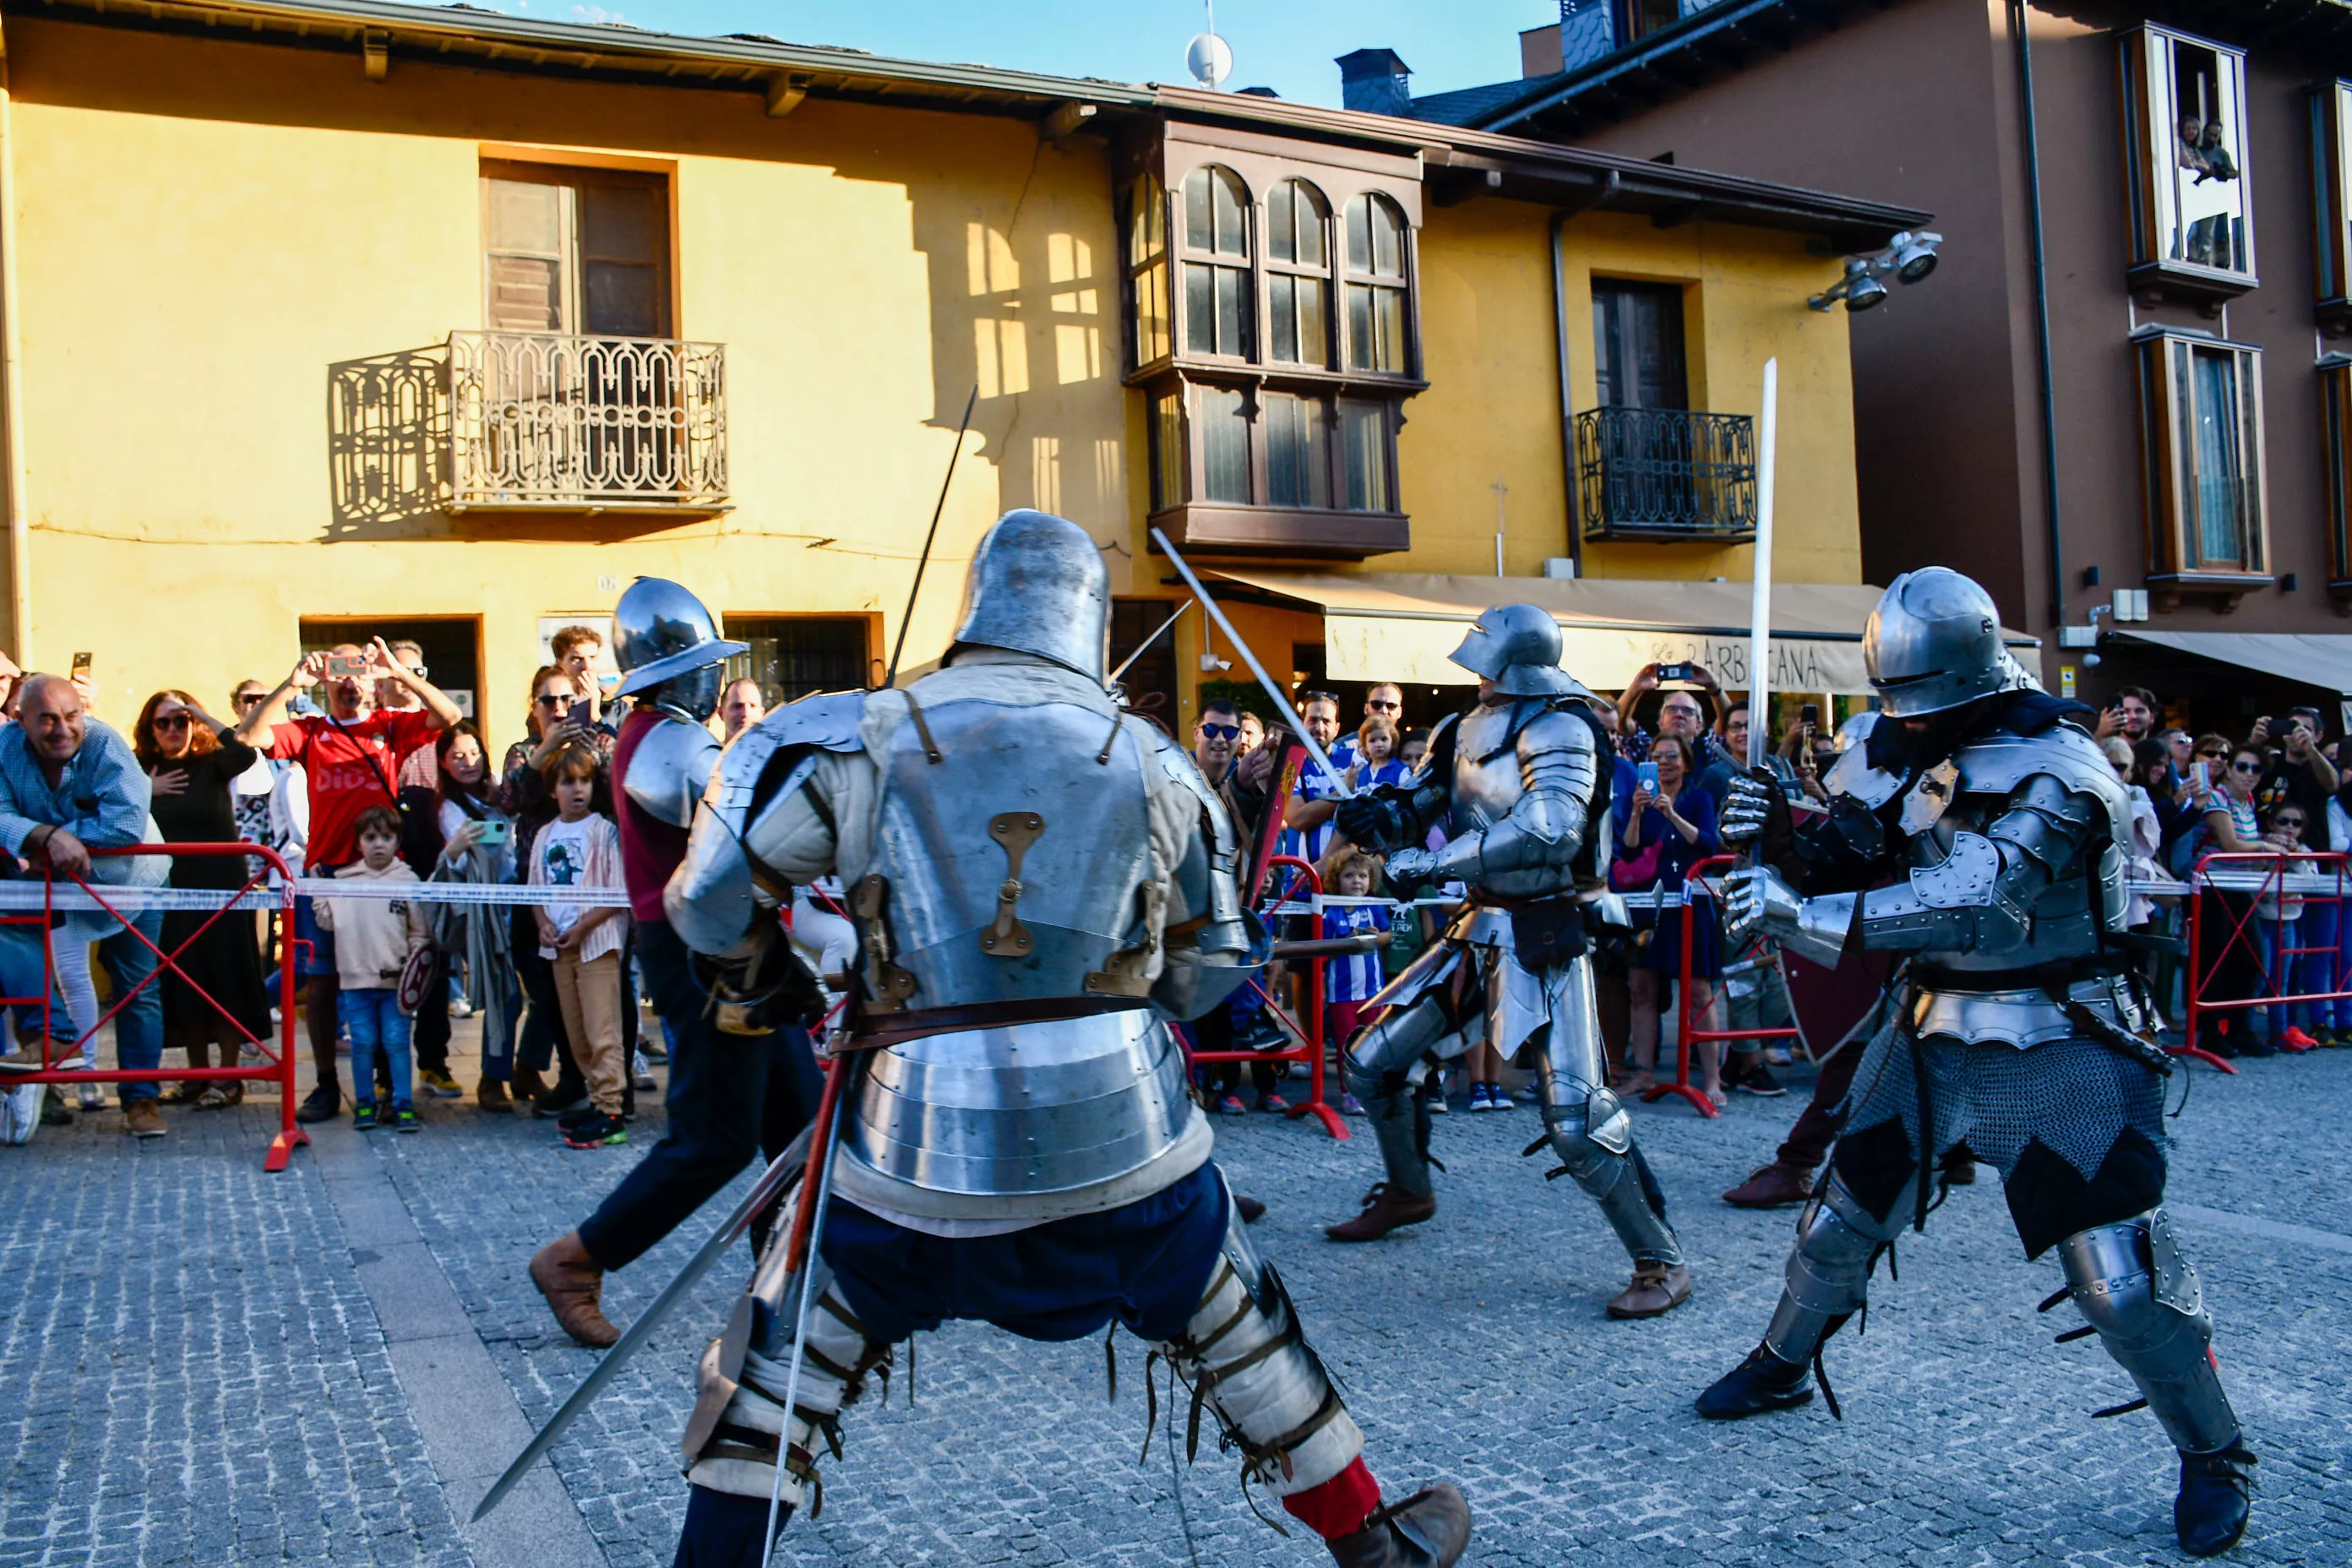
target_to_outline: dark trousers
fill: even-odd
[[[665,921],[646,921],[636,925],[638,954],[656,1011],[674,1033],[665,1135],[580,1227],[581,1239],[598,1266],[610,1270],[625,1267],[666,1237],[728,1184],[762,1150],[772,1160],[812,1118],[821,1084],[804,1030],[793,1026],[761,1037],[719,1034],[709,1015],[708,998],[691,973],[686,945]]]
[[[1777,1163],[1793,1169],[1812,1170],[1821,1164],[1837,1134],[1839,1121],[1835,1113],[1845,1100],[1868,1042],[1864,1037],[1848,1042],[1822,1063],[1812,1098],[1776,1154]]]

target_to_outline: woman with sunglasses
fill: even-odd
[[[270,1022],[255,922],[242,916],[214,917],[211,910],[166,910],[161,946],[180,956],[160,974],[165,1045],[185,1049],[190,1067],[236,1066],[243,1044],[270,1039]],[[235,739],[230,722],[212,718],[184,690],[164,689],[146,700],[133,729],[134,752],[151,778],[152,816],[166,843],[233,842],[239,838],[234,803],[235,783],[257,762],[257,751]],[[245,886],[250,872],[244,856],[175,856],[170,879],[173,887],[233,891]],[[210,1110],[241,1103],[245,1086],[238,1080],[222,1080],[169,1090],[161,1098]]]
[[[2253,997],[2262,984],[2263,968],[2253,916],[2256,903],[2252,894],[2205,886],[2199,890],[2200,929],[2213,935],[2200,945],[2200,972],[2189,977],[2200,1001],[2239,1001]],[[2252,746],[2235,746],[2223,764],[2213,764],[2207,738],[2200,740],[2196,757],[2208,767],[2208,786],[2198,801],[2201,822],[2190,864],[2209,853],[2268,853],[2272,847],[2264,838],[2254,797],[2268,763],[2263,752]],[[2273,1048],[2248,1027],[2240,1010],[2229,1010],[2217,1016],[2211,1040],[2202,1042],[2221,1057],[2273,1055]]]

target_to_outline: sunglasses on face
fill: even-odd
[[[535,700],[538,705],[547,707],[560,707],[567,705],[572,700],[570,694],[563,693],[541,694]]]
[[[2278,830],[2300,830],[2305,826],[2303,818],[2281,816],[2273,819],[2273,826]]]
[[[2199,760],[2212,761],[2222,761],[2228,753],[2216,750],[2196,752],[2195,755]]]
[[[1366,706],[1368,710],[1396,710],[1401,709],[1401,701],[1387,700],[1371,699],[1367,701]]]
[[[184,711],[156,715],[152,721],[153,727],[160,729],[187,729],[192,721],[190,716]]]
[[[1242,731],[1238,724],[1218,724],[1202,722],[1199,727],[1202,736],[1230,741],[1238,738]]]
[[[2240,760],[2231,762],[2230,765],[2231,771],[2234,773],[2257,773],[2262,771],[2261,763]]]
[[[240,707],[251,706],[266,700],[268,693],[257,691],[236,693],[234,699],[235,703]]]

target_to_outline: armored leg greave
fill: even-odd
[[[1214,1413],[1229,1444],[1242,1449],[1244,1479],[1255,1479],[1277,1498],[1303,1492],[1336,1478],[1361,1455],[1362,1437],[1319,1361],[1306,1342],[1290,1302],[1274,1270],[1258,1260],[1235,1215],[1203,1297],[1180,1340],[1154,1347],[1194,1389],[1193,1438],[1203,1406]]]
[[[2091,1228],[2063,1239],[2058,1248],[2073,1300],[2115,1361],[2127,1373],[2179,1450],[2194,1454],[2212,1453],[2236,1444],[2241,1431],[2210,1353],[2211,1329],[2195,1272],[2178,1248],[2161,1208],[2120,1223]]]
[[[1879,1248],[1898,1235],[1911,1208],[1908,1186],[1884,1221],[1871,1215],[1832,1170],[1824,1193],[1800,1214],[1798,1244],[1789,1259],[1783,1293],[1764,1340],[1765,1346],[1782,1361],[1800,1366],[1810,1362],[1822,1343],[1845,1318],[1864,1308],[1872,1263]]]
[[[818,1438],[839,1454],[838,1414],[862,1391],[865,1373],[887,1359],[888,1346],[875,1344],[843,1300],[822,1259],[814,1260],[817,1298],[811,1305],[806,1346],[790,1418],[783,1410],[801,1281],[782,1269],[781,1235],[761,1263],[727,1331],[707,1347],[699,1367],[698,1402],[682,1443],[692,1483],[713,1490],[763,1499],[771,1495],[780,1446],[787,1457],[782,1501],[796,1511],[823,1497],[814,1462]]]
[[[1380,1022],[1362,1033],[1343,1057],[1346,1087],[1364,1103],[1391,1189],[1412,1197],[1428,1198],[1433,1191],[1421,1131],[1412,1070],[1428,1051],[1454,1043],[1465,1028],[1450,1016],[1448,995],[1443,989],[1430,992],[1388,1013]],[[1466,1026],[1472,1033],[1483,1029],[1483,1019]]]
[[[1664,1215],[1663,1196],[1633,1142],[1630,1115],[1606,1082],[1590,960],[1578,959],[1547,981],[1552,1002],[1549,1034],[1538,1065],[1543,1121],[1552,1147],[1567,1172],[1596,1203],[1633,1260],[1677,1265],[1685,1261],[1678,1239]]]

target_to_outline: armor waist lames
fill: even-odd
[[[876,1051],[859,1084],[855,1111],[845,1130],[837,1184],[844,1197],[886,1213],[945,1220],[1036,1221],[1110,1208],[1155,1193],[1196,1169],[1209,1155],[1208,1124],[1185,1093],[1183,1058],[1155,1014],[1140,1007],[1093,1016],[933,1035]]]

